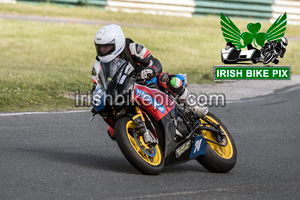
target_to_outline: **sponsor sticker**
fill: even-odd
[[[123,84],[127,76],[128,75],[123,75],[121,78],[120,82],[119,83],[121,86]]]
[[[191,140],[188,141],[176,149],[175,155],[176,157],[177,158],[182,155],[185,151],[189,149],[191,145]]]
[[[150,104],[156,109],[159,110],[163,115],[165,111],[165,107],[161,104],[158,102],[148,94],[143,91],[139,89],[136,89],[136,95],[140,96],[141,98]]]
[[[197,136],[194,141],[192,149],[190,154],[190,158],[194,158],[201,155],[205,155],[207,144],[206,140],[202,137],[204,136]]]

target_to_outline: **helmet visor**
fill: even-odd
[[[98,56],[105,56],[110,54],[115,51],[115,46],[114,39],[113,41],[107,44],[96,44],[95,42],[95,46],[97,53]]]

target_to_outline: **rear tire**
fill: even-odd
[[[130,117],[126,116],[121,118],[116,122],[115,127],[115,134],[118,145],[126,159],[139,171],[144,174],[151,175],[156,175],[160,173],[163,169],[164,165],[164,159],[162,150],[158,144],[154,147],[156,151],[156,153],[154,157],[149,156],[145,154],[137,143],[134,137],[133,129],[137,127],[136,126]],[[141,143],[143,143],[143,139],[142,136],[139,138]]]
[[[208,170],[215,173],[226,173],[231,170],[235,166],[237,158],[237,152],[236,147],[231,135],[223,123],[215,116],[211,113],[208,113],[206,117],[211,121],[215,123],[220,125],[221,128],[226,135],[228,142],[227,146],[223,147],[219,145],[212,143],[208,141],[206,142],[208,143],[205,155],[203,156],[198,157],[197,160],[200,164]],[[212,133],[209,131],[202,131],[204,137],[212,140]]]

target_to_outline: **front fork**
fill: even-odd
[[[138,106],[135,106],[135,110],[137,114],[132,117],[132,119],[137,126],[139,131],[143,134],[145,133],[147,129],[146,128],[145,119],[142,112]]]
[[[146,136],[144,135],[145,133],[151,136],[149,137],[153,139],[150,139],[151,143],[157,144],[158,142],[158,140],[155,128],[147,114],[142,112],[140,108],[137,106],[135,106],[135,110],[137,114],[132,117],[132,119],[137,126],[138,129],[143,136]],[[154,132],[154,134],[147,128],[146,123],[145,117],[147,118],[147,122],[148,120]]]

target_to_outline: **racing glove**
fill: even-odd
[[[143,69],[140,73],[141,78],[145,80],[149,80],[153,78],[155,74],[154,70],[150,68],[146,68],[148,69]]]

